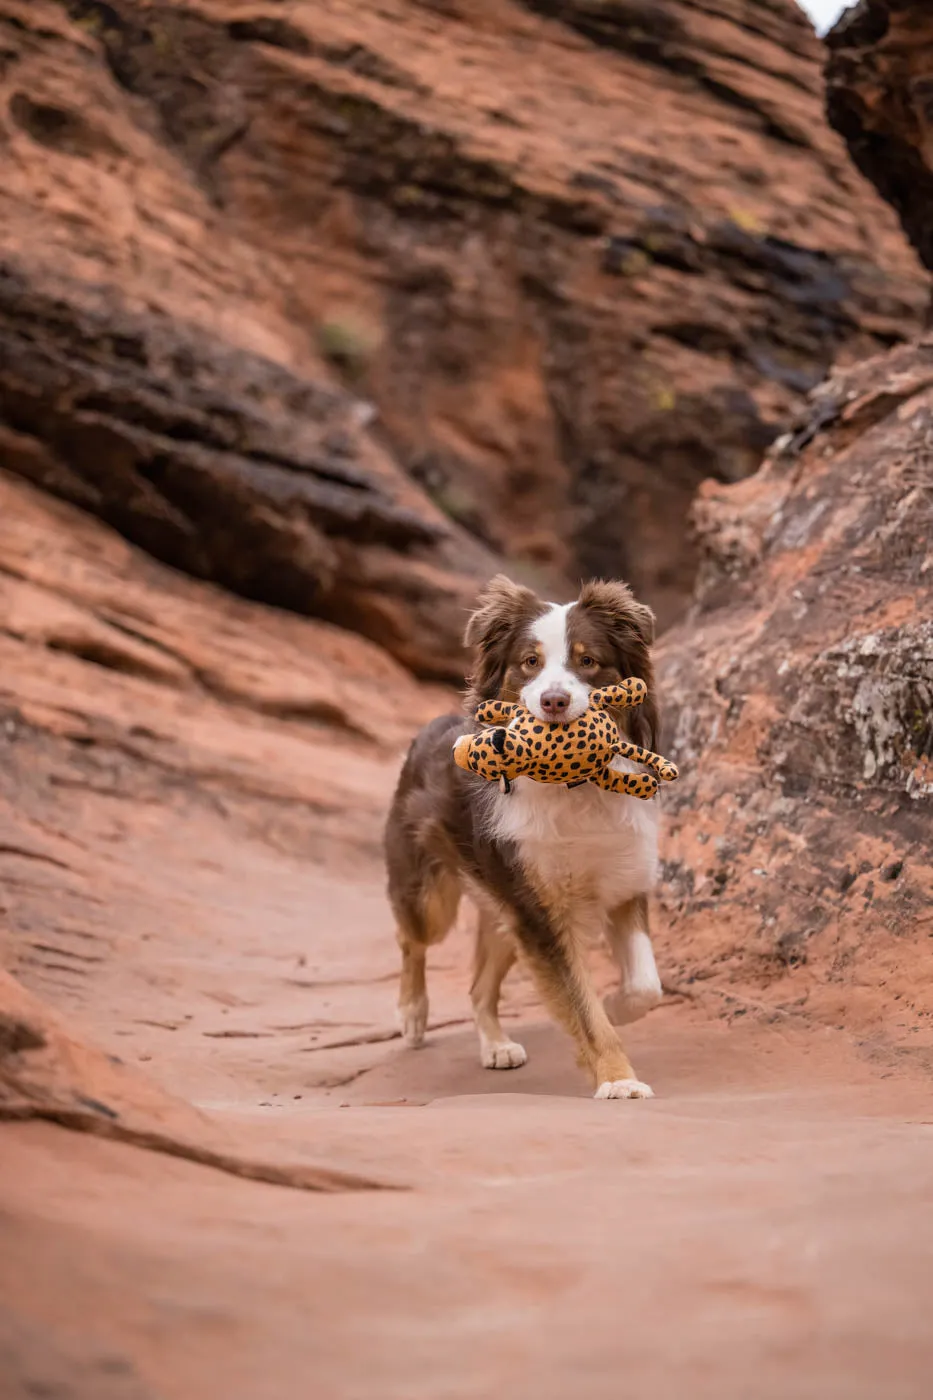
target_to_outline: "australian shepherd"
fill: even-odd
[[[611,793],[588,783],[574,788],[518,777],[508,792],[455,766],[453,745],[469,724],[455,714],[432,721],[415,738],[400,776],[386,829],[388,884],[402,956],[398,1017],[409,1045],[421,1045],[427,1026],[426,949],[444,938],[454,922],[462,893],[469,894],[479,912],[471,996],[483,1067],[509,1070],[527,1062],[524,1048],[505,1034],[498,1019],[499,988],[518,955],[523,957],[548,1008],[576,1041],[579,1063],[590,1073],[597,1098],[648,1098],[653,1090],[637,1078],[614,1026],[635,1020],[660,1001],[662,992],[649,934],[648,895],[657,875],[658,802]],[[566,605],[543,602],[534,592],[499,575],[486,587],[466,628],[465,641],[475,657],[465,703],[470,715],[484,699],[518,700],[541,720],[571,722],[586,710],[591,689],[638,676],[650,692],[643,706],[614,713],[623,735],[641,746],[658,750],[658,717],[650,652],[655,618],[623,582],[586,583],[575,602]],[[605,934],[621,970],[621,989],[607,1008],[596,995],[584,964],[584,948],[594,934]],[[612,765],[627,772],[634,766],[617,757]]]

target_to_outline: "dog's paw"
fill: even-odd
[[[411,1048],[417,1048],[423,1044],[427,1024],[428,1012],[428,1003],[426,998],[422,998],[406,1005],[400,1005],[397,1009],[397,1022],[403,1037]]]
[[[481,1045],[480,1058],[484,1068],[496,1070],[501,1070],[517,1068],[523,1066],[527,1061],[527,1053],[522,1045],[510,1040],[498,1042],[485,1041]]]
[[[594,1097],[598,1099],[649,1099],[654,1097],[653,1091],[649,1085],[635,1079],[622,1079],[624,1080],[606,1081],[599,1085],[595,1093]]]

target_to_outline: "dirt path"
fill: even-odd
[[[186,813],[153,808],[113,855],[113,888],[126,888],[169,867],[173,880],[152,926],[123,931],[122,956],[98,975],[84,976],[73,1011],[104,1043],[172,1089],[217,1112],[269,1148],[375,1174],[408,1190],[324,1197],[236,1180],[215,1171],[34,1122],[3,1127],[1,1294],[20,1342],[12,1396],[32,1394],[24,1380],[68,1378],[61,1395],[284,1397],[535,1397],[594,1396],[919,1397],[927,1394],[933,1350],[928,1304],[933,1286],[933,1126],[928,1089],[834,1033],[782,1018],[768,1025],[749,1014],[726,1021],[684,1002],[666,1006],[630,1035],[638,1066],[659,1092],[649,1105],[590,1101],[562,1037],[541,1021],[523,981],[509,995],[532,1059],[523,1071],[495,1076],[479,1068],[469,1026],[449,1024],[419,1053],[379,1036],[390,1031],[395,953],[374,861],[322,867],[277,851],[196,804]],[[433,980],[435,1020],[453,1022],[465,1016],[468,939],[462,935],[438,952]],[[85,839],[117,798],[85,799]]]

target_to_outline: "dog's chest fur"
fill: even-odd
[[[497,792],[490,808],[490,836],[515,843],[521,861],[537,888],[547,888],[562,903],[588,903],[608,910],[650,890],[656,881],[658,858],[658,804],[603,791],[590,784],[571,789],[522,777],[513,781],[510,793]],[[625,760],[615,759],[611,766],[622,771],[638,771]]]

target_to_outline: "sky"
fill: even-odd
[[[855,0],[798,0],[801,6],[811,17],[818,32],[823,33],[831,27],[844,9],[855,2]]]

